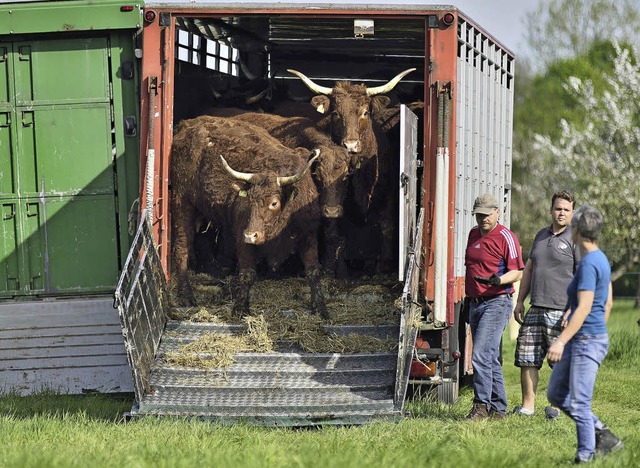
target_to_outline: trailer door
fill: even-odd
[[[94,292],[111,290],[118,275],[118,244],[114,174],[110,76],[108,37],[77,37],[72,39],[42,39],[1,43],[3,76],[14,78],[0,81],[0,144],[3,148],[0,200],[2,204],[2,242],[0,256],[8,260],[0,275],[0,296]]]
[[[406,262],[412,248],[411,242],[415,234],[417,194],[417,151],[418,119],[415,113],[402,103],[400,107],[400,161],[399,178],[400,182],[399,213],[399,255],[398,276],[399,281],[403,281],[405,276]]]

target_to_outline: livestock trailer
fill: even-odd
[[[138,154],[139,76],[135,50],[142,19],[141,5],[106,0],[101,2],[85,1],[58,1],[2,2],[0,9],[0,249],[0,392],[13,390],[23,394],[44,389],[71,393],[132,391],[132,385],[117,313],[113,308],[113,292],[132,239],[128,227],[130,207],[136,209],[139,187]]]
[[[479,193],[493,193],[500,202],[501,222],[509,225],[514,71],[514,55],[455,6],[418,3],[271,1],[152,0],[145,4],[141,66],[141,199],[146,210],[116,294],[135,383],[136,399],[133,414],[190,414],[227,421],[246,420],[272,424],[358,423],[374,417],[400,416],[407,388],[436,387],[442,401],[456,401],[459,381],[470,371],[466,327],[459,319],[464,290],[464,254],[467,234],[475,222],[470,208]],[[398,195],[393,214],[399,232],[393,246],[385,245],[376,222],[372,231],[344,222],[349,281],[374,282],[371,264],[385,247],[397,249],[397,266],[392,270],[400,316],[393,355],[357,353],[352,363],[344,353],[268,355],[242,354],[231,369],[217,369],[213,374],[157,364],[181,344],[212,330],[223,331],[216,323],[202,326],[171,321],[147,303],[170,307],[166,294],[150,293],[149,284],[162,284],[160,270],[171,282],[171,183],[171,147],[175,128],[181,121],[229,107],[266,113],[278,113],[284,104],[309,103],[314,95],[298,76],[300,72],[320,89],[331,89],[339,82],[346,81],[376,88],[394,80],[389,107],[398,106],[399,122],[386,135],[399,171],[382,175]],[[366,368],[385,376],[386,382],[337,383],[336,368],[347,380]],[[388,304],[388,315],[394,315],[394,304]],[[407,70],[399,81],[392,79]],[[153,272],[146,281],[144,271]]]

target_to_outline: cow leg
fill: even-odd
[[[380,226],[382,239],[381,252],[376,267],[376,272],[380,274],[384,274],[392,272],[396,268],[397,262],[396,258],[398,242],[398,228],[397,224],[393,219],[393,204],[392,206],[393,197],[389,197],[382,208],[382,212],[380,218]]]
[[[335,258],[336,262],[335,273],[335,277],[338,279],[348,279],[349,275],[346,259],[346,245],[344,237],[340,237],[338,244],[335,251]]]
[[[321,286],[321,279],[322,275],[320,266],[318,260],[318,242],[316,234],[313,234],[306,237],[302,254],[302,261],[304,265],[306,278],[310,286],[311,298],[311,309],[313,313],[319,314],[324,320],[329,318],[326,308],[325,301]]]
[[[338,246],[339,238],[337,223],[337,219],[333,218],[323,218],[323,229],[325,244],[325,250],[322,263],[324,272],[329,275],[334,277],[336,265],[336,251]]]
[[[338,219],[334,218],[324,218],[323,223],[326,247],[323,262],[323,269],[325,273],[340,279],[345,279],[348,275],[345,256],[345,239],[340,235],[338,223]]]
[[[240,318],[249,315],[249,303],[250,291],[256,279],[256,269],[239,269],[239,281],[237,295],[232,311],[234,316]]]
[[[235,239],[239,239],[236,245],[238,261],[239,279],[236,299],[232,310],[233,315],[240,318],[249,314],[249,303],[250,291],[256,279],[256,260],[253,246],[244,243],[243,238],[237,234]]]
[[[311,309],[313,313],[318,314],[324,319],[330,319],[326,308],[325,301],[321,286],[321,279],[322,275],[319,265],[317,265],[313,268],[305,269],[306,276],[310,287],[311,295]]]
[[[194,239],[195,232],[194,225],[194,208],[186,203],[182,203],[179,208],[172,210],[173,228],[173,236],[174,234],[173,247],[174,269],[176,275],[177,287],[177,301],[180,306],[192,306],[197,305],[188,278],[188,263]],[[174,203],[174,206],[179,204]]]

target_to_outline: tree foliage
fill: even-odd
[[[568,189],[562,181],[551,181],[548,176],[548,167],[563,163],[553,159],[552,155],[542,153],[534,147],[534,134],[548,135],[550,139],[560,138],[561,134],[561,121],[573,122],[579,126],[584,114],[576,95],[564,86],[571,76],[577,76],[592,83],[595,91],[600,94],[607,85],[602,73],[612,73],[614,68],[613,58],[616,54],[612,42],[595,43],[585,55],[555,62],[545,72],[522,83],[516,82],[516,102],[514,115],[513,196],[512,225],[517,233],[526,252],[530,246],[534,235],[542,224],[548,222],[551,195],[557,190]],[[578,200],[582,200],[582,194],[577,193]]]
[[[535,54],[535,68],[548,66],[558,60],[584,55],[594,43],[615,39],[630,41],[637,37],[638,26],[640,25],[640,12],[637,0],[548,0],[540,3],[537,9],[528,13],[525,18],[525,39]]]
[[[553,163],[544,169],[544,178],[556,186],[564,186],[576,193],[582,201],[600,209],[606,218],[601,244],[616,267],[613,278],[618,278],[640,261],[640,249],[637,242],[640,237],[640,140],[640,67],[637,62],[638,52],[614,43],[613,71],[601,75],[606,87],[599,92],[593,81],[572,75],[563,87],[575,100],[580,119],[561,119],[557,138],[548,134],[536,134],[532,148]]]

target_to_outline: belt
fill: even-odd
[[[484,303],[485,302],[502,296],[506,296],[511,297],[511,293],[502,293],[504,294],[500,294],[488,296],[483,296],[472,298],[471,297],[471,302],[475,303],[476,304]]]

